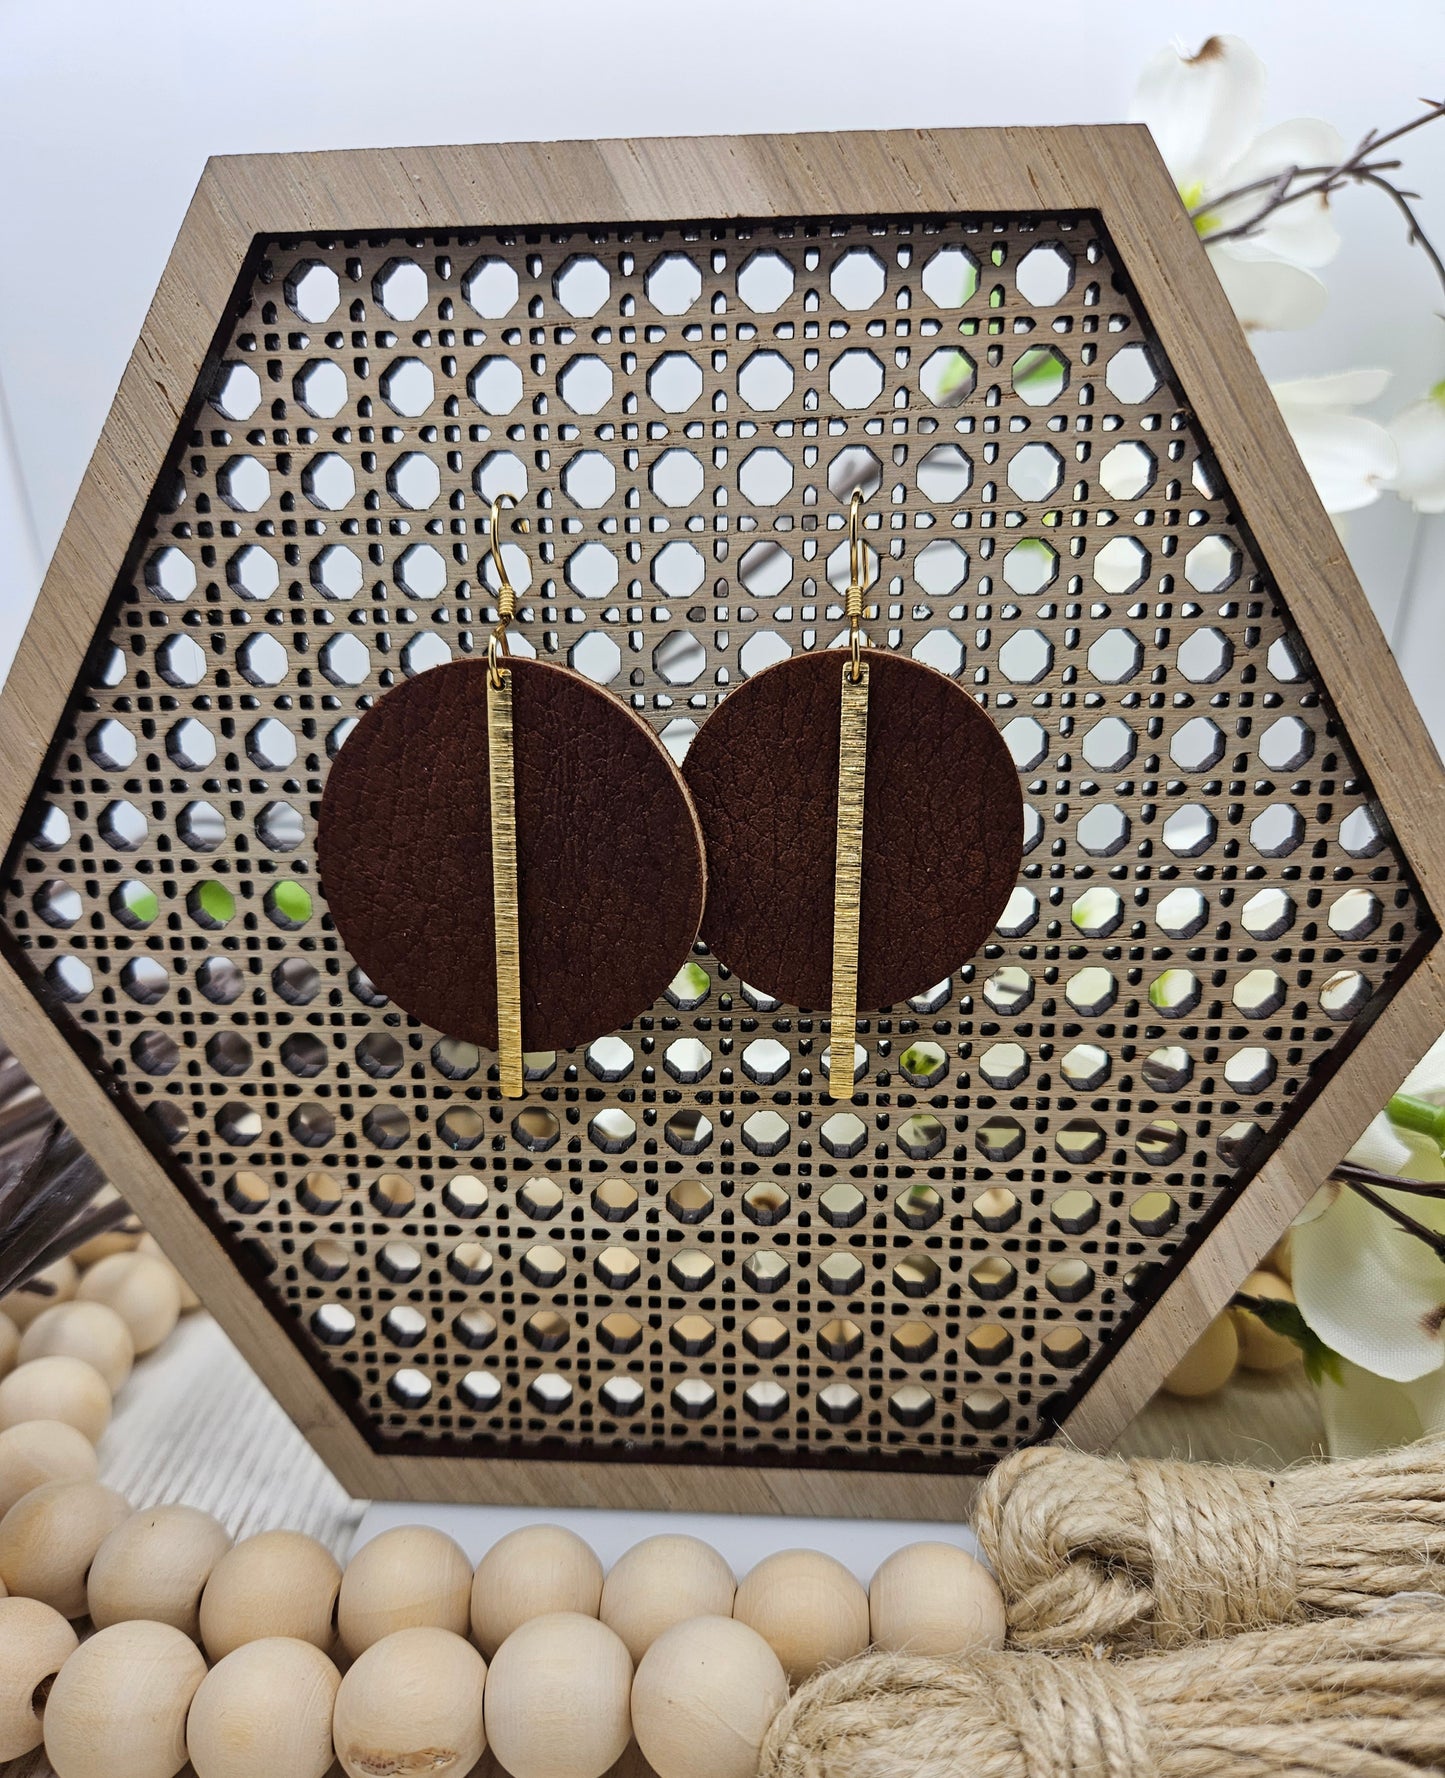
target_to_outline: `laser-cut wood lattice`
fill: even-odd
[[[961,1473],[1060,1424],[1437,934],[1437,927],[1108,227],[1093,208],[1024,214],[913,205],[839,218],[372,230],[255,239],[199,378],[8,861],[3,912],[8,953],[70,1041],[140,1120],[147,1143],[371,1448],[385,1454]],[[925,997],[858,1026],[856,1104],[826,1096],[827,1025],[732,979],[701,946],[651,1015],[577,1053],[530,1058],[523,1105],[500,1099],[493,1059],[401,1015],[359,973],[332,930],[314,864],[315,818],[328,767],[361,710],[400,678],[484,647],[490,623],[487,502],[513,491],[533,533],[503,546],[523,602],[513,647],[570,663],[632,704],[678,756],[730,684],[787,653],[841,640],[847,495],[868,493],[872,638],[963,679],[1003,729],[1028,800],[1021,880],[986,950]]]

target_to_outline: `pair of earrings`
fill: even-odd
[[[995,923],[1017,878],[1024,820],[1017,773],[994,723],[960,684],[910,657],[868,646],[862,630],[868,579],[858,492],[848,513],[847,647],[793,655],[734,687],[695,737],[680,772],[652,729],[616,698],[575,671],[508,652],[516,599],[500,548],[507,494],[492,502],[491,542],[499,616],[485,658],[438,666],[386,693],[360,721],[331,769],[322,801],[317,852],[324,891],[339,935],[381,992],[428,1025],[498,1053],[503,1096],[523,1095],[524,1053],[574,1048],[629,1022],[653,1004],[703,935],[722,963],[774,999],[831,1013],[830,1095],[853,1098],[856,1016],[922,994],[975,952]]]

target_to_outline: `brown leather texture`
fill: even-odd
[[[652,1006],[690,954],[704,901],[706,872],[700,830],[681,776],[655,733],[615,698],[569,668],[512,658],[523,1046],[528,1051],[568,1050],[615,1030]],[[359,965],[400,1008],[442,1032],[495,1050],[497,1034],[485,661],[471,660],[436,667],[390,690],[358,723],[331,767],[320,810],[318,856],[322,890],[339,934]]]
[[[905,655],[870,649],[868,727],[859,952],[859,1011],[875,1011],[925,992],[963,964],[986,940],[1016,883],[1023,845],[1023,801],[1016,767],[994,723],[963,686]],[[701,933],[717,957],[757,989],[801,1008],[827,1011],[831,992],[840,689],[845,650],[795,655],[732,689],[695,738],[683,764],[708,847],[708,892]]]

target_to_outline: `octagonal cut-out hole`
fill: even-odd
[[[671,316],[682,315],[696,302],[702,291],[702,274],[693,259],[684,253],[672,252],[663,255],[650,266],[644,277],[644,287],[648,300],[659,313]]]
[[[233,360],[223,364],[218,368],[212,387],[210,402],[222,416],[233,421],[242,421],[250,417],[260,404],[262,393],[260,378],[252,365]]]
[[[613,497],[616,486],[616,471],[610,459],[598,451],[586,450],[574,455],[563,468],[561,479],[563,490],[575,505],[593,511],[607,504]]]
[[[1115,399],[1126,405],[1136,405],[1149,399],[1159,387],[1161,379],[1149,348],[1144,343],[1134,342],[1123,346],[1109,359],[1105,372],[1106,386]]]
[[[467,381],[468,394],[481,410],[492,415],[504,415],[511,412],[521,399],[523,391],[523,376],[520,368],[509,359],[493,355],[481,359],[469,374]]]
[[[996,923],[996,930],[1004,937],[1019,937],[1029,931],[1037,922],[1039,915],[1038,901],[1033,892],[1023,885],[1018,885],[1011,893],[1003,911]]]
[[[919,373],[920,388],[925,398],[936,406],[947,408],[959,406],[969,397],[976,385],[976,365],[971,356],[960,348],[949,346],[935,349],[924,362]]]
[[[1015,717],[1002,728],[1002,736],[1018,769],[1022,771],[1032,770],[1047,756],[1049,742],[1048,733],[1037,719],[1030,717]]]
[[[446,590],[448,582],[448,566],[445,556],[431,544],[418,543],[408,547],[397,560],[394,571],[398,585],[412,597],[425,601],[437,598]]]
[[[920,277],[922,292],[934,306],[940,308],[958,308],[967,304],[976,293],[979,281],[978,263],[973,254],[961,246],[951,245],[940,248],[925,264]]]
[[[1074,901],[1071,911],[1071,923],[1086,937],[1104,937],[1116,930],[1122,919],[1123,910],[1120,896],[1112,889],[1099,885],[1086,890]]]
[[[1072,287],[1074,275],[1074,263],[1071,255],[1058,243],[1043,243],[1024,253],[1015,270],[1015,285],[1025,301],[1035,307],[1052,307],[1062,302]]]
[[[606,632],[594,630],[582,635],[569,651],[568,659],[570,665],[598,684],[610,684],[621,672],[621,654],[618,645]]]
[[[261,510],[269,501],[271,484],[269,473],[259,460],[249,455],[238,455],[230,458],[217,472],[217,490],[224,503],[233,510],[250,513]]]
[[[882,469],[877,455],[867,446],[848,446],[836,454],[830,462],[828,472],[828,485],[830,493],[841,503],[846,503],[855,491],[870,499],[881,485]]]
[[[1081,750],[1086,763],[1098,771],[1121,771],[1133,759],[1137,746],[1137,737],[1127,722],[1115,715],[1101,719],[1085,732],[1081,744]]]
[[[1371,891],[1356,887],[1347,890],[1330,905],[1328,920],[1331,931],[1341,938],[1348,940],[1358,940],[1367,936],[1377,928],[1383,916],[1383,909],[1379,898]]]
[[[1012,366],[1012,384],[1014,391],[1023,402],[1034,406],[1045,405],[1057,399],[1068,386],[1069,366],[1062,352],[1054,346],[1034,346],[1025,349]]]
[[[388,468],[386,479],[388,491],[399,505],[409,510],[421,511],[430,508],[440,496],[441,488],[440,468],[433,458],[421,452],[406,452]]]
[[[308,360],[293,377],[293,393],[298,403],[313,417],[333,419],[347,403],[348,387],[346,375],[341,366],[332,360]]]
[[[370,653],[360,637],[351,633],[345,633],[329,639],[321,649],[319,659],[323,675],[334,684],[355,685],[362,683],[370,673]]]
[[[1012,591],[1026,597],[1035,595],[1051,584],[1057,576],[1059,559],[1055,550],[1041,539],[1025,538],[1009,549],[1003,558],[1002,571],[1004,581]]]
[[[588,599],[600,599],[612,592],[619,580],[619,565],[613,552],[600,542],[592,540],[583,544],[567,558],[564,570],[566,582],[579,596]]]
[[[1161,834],[1164,845],[1178,856],[1192,857],[1200,855],[1212,845],[1218,831],[1218,823],[1214,813],[1202,803],[1188,803],[1175,810],[1163,823]]]
[[[226,566],[227,585],[242,598],[255,601],[268,600],[278,588],[280,576],[279,568],[273,557],[260,545],[248,544],[235,552],[228,560]]]
[[[1093,677],[1101,683],[1114,684],[1125,683],[1136,675],[1143,663],[1143,648],[1137,637],[1126,628],[1111,628],[1101,633],[1090,646],[1087,657],[1089,670]]]
[[[1232,993],[1233,1003],[1245,1018],[1256,1019],[1269,1017],[1283,1005],[1286,995],[1285,983],[1276,971],[1266,968],[1258,968],[1248,971],[1236,984]]]
[[[879,359],[867,348],[852,348],[842,353],[832,364],[829,371],[829,391],[839,406],[854,410],[873,406],[882,394],[884,385],[884,369]]]
[[[769,630],[753,631],[739,650],[739,665],[743,676],[749,677],[780,661],[789,657],[792,651],[790,644],[779,633]]]
[[[696,359],[686,352],[667,352],[653,364],[647,375],[647,388],[652,401],[664,412],[683,413],[692,407],[702,395],[704,383],[703,371]]]
[[[1184,723],[1171,739],[1169,745],[1170,758],[1183,770],[1194,772],[1205,771],[1217,764],[1223,758],[1226,744],[1224,734],[1212,719],[1197,715]]]
[[[829,288],[834,298],[842,308],[857,311],[873,307],[883,295],[887,277],[886,267],[878,254],[868,247],[854,247],[845,251],[834,264],[829,274]]]
[[[283,280],[283,292],[287,304],[299,318],[313,324],[324,322],[334,313],[340,302],[340,284],[336,272],[329,266],[315,259],[306,259],[297,263]]]
[[[1190,969],[1174,968],[1162,972],[1149,984],[1148,997],[1150,1006],[1165,1017],[1181,1019],[1197,1007],[1202,996],[1202,988],[1197,976]]]
[[[382,374],[379,386],[383,398],[393,411],[404,417],[416,417],[426,412],[435,398],[435,381],[431,369],[420,359],[410,357],[394,360]]]
[[[439,635],[431,631],[423,631],[412,637],[403,648],[401,656],[403,671],[410,677],[434,667],[445,664],[452,659],[452,651],[448,643]]]
[[[1052,446],[1039,442],[1025,445],[1013,455],[1008,464],[1007,477],[1010,488],[1021,500],[1043,501],[1057,491],[1063,481],[1064,465],[1062,457]]]
[[[761,600],[771,600],[779,597],[792,580],[794,569],[793,559],[787,550],[773,540],[762,540],[750,546],[740,559],[738,569],[739,580],[751,595]]]
[[[464,273],[461,286],[464,299],[482,318],[495,319],[505,316],[515,306],[519,293],[519,283],[515,269],[506,260],[493,256],[482,256]]]
[[[1251,845],[1264,857],[1285,857],[1297,848],[1304,836],[1305,826],[1303,818],[1292,805],[1276,802],[1265,807],[1252,821],[1249,829]]]
[[[308,571],[311,584],[326,597],[341,600],[350,600],[360,591],[364,580],[363,564],[358,556],[345,544],[326,545],[312,560]]]
[[[672,599],[683,599],[692,595],[702,584],[706,571],[705,559],[694,544],[681,540],[676,540],[663,546],[653,558],[651,565],[651,578],[658,589]]]
[[[790,297],[795,286],[795,275],[792,265],[779,253],[771,249],[762,249],[749,256],[740,267],[737,276],[737,290],[740,301],[754,313],[773,313]]]
[[[1233,643],[1221,632],[1211,625],[1194,631],[1179,643],[1176,659],[1180,673],[1193,683],[1210,683],[1222,677],[1233,663]]]
[[[322,510],[338,511],[349,505],[355,496],[355,475],[350,463],[336,452],[319,453],[303,468],[301,480],[302,489],[310,503]]]
[[[935,445],[919,459],[916,476],[919,491],[928,501],[943,504],[955,503],[971,485],[973,464],[967,454],[956,444]]]
[[[387,260],[374,276],[372,282],[372,295],[389,317],[402,321],[414,320],[426,306],[428,298],[428,282],[426,273],[421,266],[409,258],[394,257]]]
[[[1157,472],[1157,460],[1147,447],[1137,442],[1125,442],[1111,448],[1100,461],[1098,475],[1100,485],[1105,493],[1114,499],[1131,499],[1139,497],[1150,487]]]
[[[706,668],[707,656],[705,647],[690,631],[670,631],[655,648],[653,654],[654,668],[666,683],[676,685],[694,684]]]
[[[1083,850],[1093,856],[1111,856],[1123,849],[1130,835],[1130,820],[1123,810],[1112,804],[1099,804],[1088,810],[1078,821],[1076,830],[1078,841]]]
[[[254,725],[248,732],[246,739],[246,750],[252,761],[263,770],[280,770],[293,763],[298,751],[296,737],[288,727],[276,718],[266,717]]]
[[[187,717],[174,724],[166,734],[166,754],[178,765],[187,770],[199,770],[211,764],[216,756],[217,746],[215,737],[211,730],[197,719]]]
[[[1259,736],[1258,749],[1261,760],[1268,769],[1277,772],[1291,772],[1304,765],[1313,754],[1315,739],[1313,730],[1298,716],[1285,716],[1276,720]]]
[[[237,652],[237,664],[246,681],[258,685],[277,685],[285,678],[289,667],[289,658],[286,650],[274,636],[267,632],[252,636],[242,643]]]
[[[1048,673],[1053,661],[1053,644],[1040,630],[1028,629],[1011,634],[999,649],[998,662],[1000,670],[1009,681],[1019,684],[1035,684]]]
[[[1245,903],[1240,914],[1240,923],[1244,930],[1254,938],[1269,940],[1279,937],[1292,926],[1295,916],[1295,907],[1290,894],[1277,887],[1270,887],[1258,891]]]
[[[1095,555],[1091,571],[1095,582],[1107,592],[1117,595],[1128,593],[1140,585],[1148,574],[1150,563],[1149,553],[1136,538],[1120,536],[1109,540]]]
[[[562,308],[575,318],[589,318],[597,314],[608,300],[611,285],[609,271],[595,255],[572,255],[559,269],[553,279],[553,293]]]
[[[156,654],[156,664],[162,678],[170,685],[188,687],[198,684],[207,672],[207,657],[192,636],[185,634],[175,634],[164,640]]]
[[[564,365],[557,379],[558,394],[567,407],[579,415],[597,414],[611,399],[613,387],[612,371],[605,361],[593,354],[577,354]]]
[[[777,351],[762,349],[752,353],[739,368],[737,382],[739,396],[747,406],[756,411],[770,412],[776,410],[793,393],[794,373],[790,361]]]
[[[1223,591],[1238,578],[1242,561],[1241,552],[1231,539],[1217,534],[1204,537],[1187,552],[1184,565],[1185,578],[1194,589],[1205,593]]]
[[[963,585],[968,573],[968,556],[962,547],[951,539],[943,538],[928,542],[913,559],[913,576],[918,585],[933,597],[947,597]]]
[[[738,485],[743,497],[753,505],[770,506],[783,499],[792,489],[794,478],[793,464],[784,453],[772,447],[759,447],[749,452],[738,467]]]
[[[966,652],[962,642],[952,631],[942,628],[933,628],[923,634],[910,651],[913,658],[950,677],[956,677],[962,669]]]
[[[1168,892],[1157,905],[1154,916],[1159,929],[1169,936],[1178,939],[1192,937],[1204,927],[1208,913],[1208,905],[1203,895],[1197,888],[1179,887]]]
[[[702,464],[692,452],[675,446],[663,452],[652,465],[649,474],[649,482],[656,499],[673,508],[689,506],[702,491],[705,478]]]

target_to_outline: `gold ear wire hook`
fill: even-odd
[[[490,682],[494,688],[500,687],[503,673],[501,662],[509,653],[506,631],[515,614],[517,594],[510,582],[502,554],[501,533],[501,514],[506,507],[514,507],[519,503],[514,495],[505,492],[492,499],[490,509],[490,553],[498,585],[497,601],[498,621],[488,642],[487,661]],[[516,528],[524,533],[530,530],[529,520],[523,515],[516,522]]]
[[[845,612],[848,620],[850,656],[849,677],[855,685],[862,679],[861,647],[863,642],[861,627],[867,583],[866,547],[861,536],[861,513],[865,496],[856,487],[851,496],[848,517],[849,581],[845,597]]]

